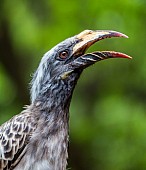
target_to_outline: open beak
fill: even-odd
[[[99,51],[85,54],[85,51],[92,45],[96,42],[106,38],[117,37],[121,37],[128,38],[127,36],[119,32],[113,31],[106,31],[101,30],[101,31],[98,30],[94,31],[90,30],[86,30],[75,36],[78,42],[74,45],[73,50],[73,54],[71,55],[75,56],[75,60],[70,63],[73,69],[79,68],[83,69],[93,64],[98,61],[110,58],[126,58],[131,59],[131,57],[125,54],[119,52],[109,51]]]

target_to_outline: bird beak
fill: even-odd
[[[81,68],[83,69],[93,64],[98,61],[110,58],[126,58],[131,59],[131,57],[125,54],[119,52],[109,51],[99,51],[86,54],[85,53],[86,50],[92,45],[96,42],[106,38],[117,37],[121,37],[128,38],[127,36],[119,32],[113,31],[98,31],[86,30],[75,36],[76,40],[77,38],[77,42],[74,46],[73,49],[73,53],[72,55],[74,56],[75,60],[74,60],[70,63],[72,67],[72,68],[76,69],[77,68]]]

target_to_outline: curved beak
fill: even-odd
[[[109,51],[99,51],[91,53],[85,54],[85,51],[92,45],[96,42],[106,38],[117,37],[122,37],[127,38],[129,37],[119,32],[113,31],[105,31],[101,30],[101,31],[98,30],[94,31],[90,30],[86,30],[75,36],[76,40],[77,38],[77,43],[74,45],[73,50],[73,54],[72,54],[75,58],[75,60],[70,63],[72,68],[76,69],[77,68],[81,68],[83,69],[93,64],[98,61],[110,58],[126,58],[131,59],[131,57],[125,54],[119,52]]]

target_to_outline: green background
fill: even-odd
[[[123,52],[133,57],[133,60],[121,59],[112,59],[103,61],[98,63],[84,71],[74,92],[70,110],[70,129],[69,164],[68,169],[79,170],[146,170],[146,87],[146,0],[99,0],[71,0],[73,1],[65,0],[60,1],[50,0],[27,0],[23,1],[17,0],[1,0],[0,3],[0,123],[4,122],[14,115],[20,113],[24,105],[29,104],[29,83],[33,73],[37,67],[40,60],[44,53],[61,41],[86,29],[113,30],[119,31],[129,36],[129,39],[120,38],[118,39],[107,39],[98,43],[91,47],[89,51],[98,50],[113,50]]]

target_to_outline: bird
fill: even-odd
[[[82,32],[63,41],[44,54],[36,71],[33,75],[31,83],[30,96],[31,96],[30,105],[26,106],[22,112],[16,115],[0,126],[0,170],[65,170],[67,166],[69,134],[69,109],[73,92],[77,82],[83,70],[101,60],[112,58],[124,58],[131,59],[131,57],[123,53],[112,51],[97,51],[89,53],[85,52],[90,46],[99,41],[106,38],[117,37],[129,38],[126,35],[116,31],[106,30],[84,30]]]

